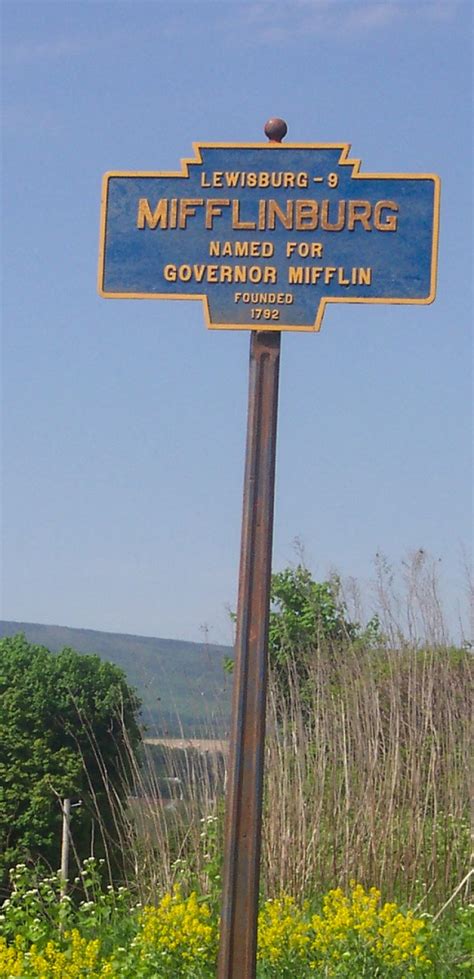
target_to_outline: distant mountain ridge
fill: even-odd
[[[60,626],[1,620],[0,625],[0,638],[23,632],[29,642],[44,646],[54,653],[68,646],[81,653],[95,654],[120,666],[143,702],[142,721],[151,735],[224,737],[229,728],[231,679],[223,670],[223,658],[233,652],[228,646],[73,628]]]

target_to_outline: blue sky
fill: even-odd
[[[17,2],[3,2],[3,544],[3,618],[201,640],[205,626],[212,641],[232,641],[226,607],[236,605],[247,394],[248,334],[206,331],[200,303],[103,300],[95,292],[101,179],[106,170],[176,170],[194,141],[262,141],[264,122],[274,114],[287,119],[291,141],[348,141],[365,171],[439,173],[442,185],[438,298],[433,306],[329,306],[320,335],[283,334],[273,567],[280,568],[295,560],[294,539],[299,538],[317,579],[334,569],[359,580],[370,603],[374,553],[382,550],[396,567],[410,551],[423,547],[438,561],[451,624],[465,605],[464,555],[470,548],[471,446],[471,126],[472,4],[455,2],[201,2]]]

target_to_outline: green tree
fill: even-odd
[[[306,680],[312,655],[316,647],[322,643],[330,644],[360,641],[372,644],[380,638],[378,617],[374,616],[364,628],[349,620],[346,606],[342,598],[340,581],[337,576],[322,582],[316,582],[307,568],[302,563],[273,574],[271,580],[269,628],[269,658],[271,669],[284,690],[288,687],[289,670],[291,669],[300,682]],[[228,673],[233,671],[233,659],[225,658],[224,668]]]
[[[302,565],[297,565],[272,575],[271,590],[271,604],[269,628],[269,645],[273,662],[277,664],[286,657],[288,650],[297,650],[303,647],[314,646],[320,639],[333,640],[354,639],[359,627],[348,621],[346,607],[340,596],[340,584],[336,577],[320,583],[314,581],[309,570]]]
[[[272,575],[271,588],[271,602],[269,624],[269,654],[271,667],[283,690],[287,689],[290,668],[300,685],[300,692],[307,678],[312,655],[316,647],[323,642],[333,644],[356,639],[359,632],[359,625],[349,622],[346,607],[340,595],[340,583],[337,577],[321,582],[314,581],[310,571],[302,563]]]
[[[81,807],[74,810],[72,837],[77,856],[81,859],[90,854],[93,835],[95,855],[118,854],[121,806],[132,774],[133,760],[141,739],[137,721],[140,703],[121,669],[92,655],[82,655],[67,647],[55,656],[44,647],[29,644],[22,634],[0,640],[0,878],[5,882],[8,868],[20,861],[41,860],[56,870],[59,865],[61,826],[61,800],[67,797],[81,800]]]

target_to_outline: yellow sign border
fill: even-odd
[[[131,292],[119,293],[106,292],[103,287],[105,268],[105,239],[108,184],[111,177],[189,177],[189,165],[203,163],[201,150],[210,148],[221,149],[278,149],[283,152],[296,149],[338,149],[342,151],[337,165],[352,166],[352,179],[389,179],[398,178],[434,181],[433,235],[429,295],[424,298],[382,298],[320,297],[314,325],[278,326],[265,323],[265,332],[319,332],[327,305],[338,303],[416,305],[427,305],[432,303],[436,297],[441,183],[439,176],[434,174],[416,173],[360,173],[361,159],[349,157],[351,143],[304,142],[278,143],[273,141],[252,143],[228,142],[192,142],[195,157],[181,159],[181,169],[177,171],[109,171],[104,174],[102,183],[98,275],[98,293],[102,298],[129,299],[199,300],[203,302],[207,329],[221,330],[251,330],[256,328],[248,324],[211,323],[208,298],[206,294],[138,293]]]

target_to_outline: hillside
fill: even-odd
[[[228,730],[230,713],[230,681],[222,667],[223,657],[231,652],[230,647],[181,641],[22,622],[0,621],[0,638],[22,632],[30,642],[45,646],[54,653],[65,647],[71,647],[81,653],[94,653],[122,668],[143,701],[142,720],[150,735],[191,736],[205,736],[211,729],[213,737],[224,736]]]

